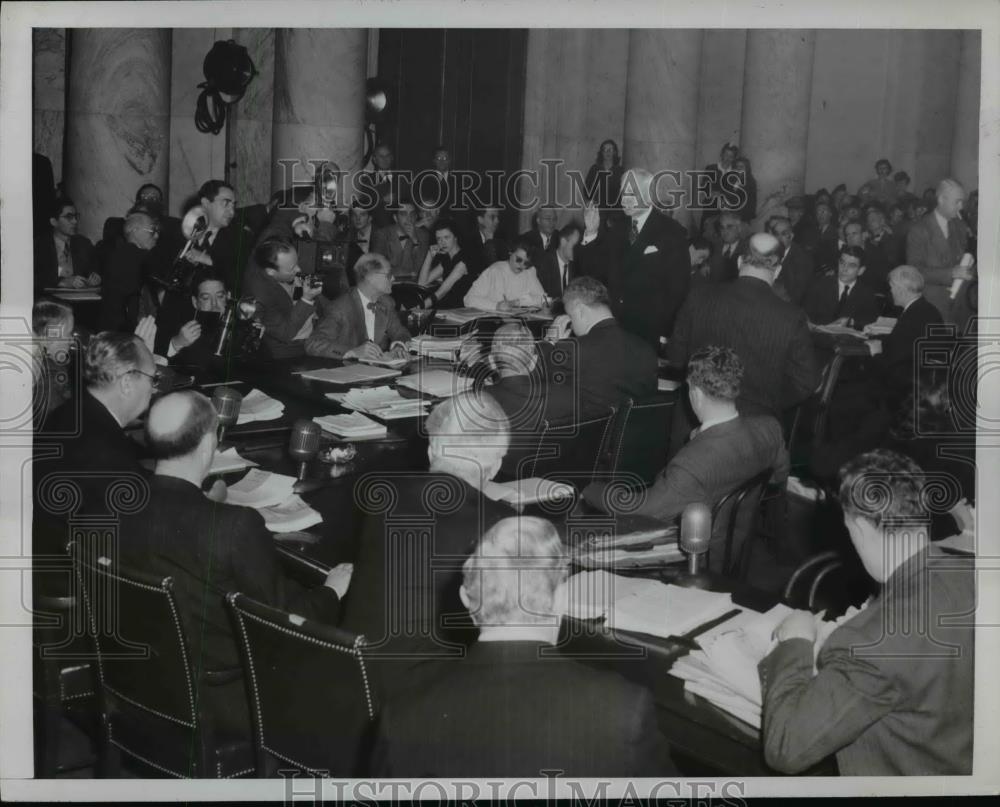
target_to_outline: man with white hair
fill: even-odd
[[[759,233],[752,236],[739,262],[740,277],[733,283],[707,285],[694,290],[681,310],[670,342],[668,358],[675,366],[684,367],[693,352],[711,345],[733,348],[745,370],[738,407],[741,414],[771,414],[779,417],[783,411],[808,397],[818,385],[820,376],[804,312],[796,306],[778,297],[771,288],[782,253],[781,243],[772,234]]]
[[[652,173],[636,167],[624,173],[622,184],[621,206],[627,217],[623,226],[601,230],[599,210],[593,204],[586,207],[584,213],[585,232],[578,253],[582,273],[607,282],[614,314],[625,329],[643,338],[655,349],[659,348],[660,340],[670,335],[678,311],[688,292],[691,268],[685,227],[655,209],[656,191]]]
[[[299,596],[281,574],[274,541],[256,510],[210,500],[201,490],[216,452],[218,418],[210,399],[199,393],[187,391],[163,395],[150,409],[146,427],[146,442],[157,460],[146,503],[140,511],[122,517],[119,528],[120,557],[126,566],[157,575],[173,577],[176,598],[193,655],[199,697],[215,715],[217,723],[249,736],[250,724],[244,685],[239,677],[231,685],[203,686],[205,673],[240,668],[240,658],[224,603],[225,594],[236,590],[264,603],[333,624],[336,620],[340,595],[345,594],[350,578],[349,565],[338,566],[328,574],[325,584]]]
[[[145,276],[149,252],[157,245],[160,229],[159,222],[143,211],[136,211],[126,216],[124,224],[124,238],[116,243],[103,268],[102,298],[98,318],[98,326],[101,330],[116,331],[131,331],[139,321],[140,296]]]
[[[923,274],[925,285],[924,293],[928,301],[938,308],[943,318],[948,322],[951,312],[951,302],[950,289],[954,280],[970,280],[974,277],[972,265],[967,258],[963,263],[963,256],[968,251],[969,229],[960,216],[966,196],[963,186],[954,179],[944,179],[939,184],[936,191],[937,207],[910,227],[907,235],[906,254],[906,263],[916,268]]]
[[[352,588],[344,603],[343,628],[366,636],[377,677],[386,696],[416,685],[435,669],[429,662],[460,658],[464,646],[476,637],[458,595],[460,567],[482,533],[500,519],[511,514],[510,506],[487,499],[480,490],[498,472],[510,441],[508,421],[502,409],[487,393],[465,393],[447,399],[433,410],[424,425],[428,438],[429,471],[388,476],[379,471],[359,478],[354,491],[355,507],[364,514]]]
[[[477,548],[464,563],[461,598],[480,630],[479,641],[433,685],[389,704],[383,711],[374,759],[375,774],[381,777],[427,778],[464,776],[479,777],[541,777],[546,769],[570,777],[613,776],[628,777],[673,775],[675,770],[658,727],[651,693],[611,672],[595,669],[559,655],[554,647],[559,633],[562,587],[568,571],[568,559],[554,526],[543,518],[505,518],[484,534]]]

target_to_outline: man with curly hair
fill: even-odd
[[[856,457],[841,468],[839,497],[850,538],[867,572],[882,588],[869,605],[835,629],[823,643],[821,616],[796,610],[774,631],[778,643],[759,666],[763,697],[763,747],[768,764],[784,773],[798,773],[835,753],[841,775],[960,775],[972,772],[975,580],[972,560],[939,554],[929,543],[930,505],[937,495],[918,465],[907,456],[880,449]]]

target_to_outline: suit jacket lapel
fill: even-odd
[[[356,312],[355,321],[357,324],[357,336],[361,338],[357,340],[359,344],[368,339],[365,316],[365,307],[357,287],[351,290],[353,304]]]
[[[377,302],[377,306],[375,311],[374,332],[374,341],[381,346],[382,338],[385,333],[387,324],[388,314],[385,307],[386,303],[381,296]]]

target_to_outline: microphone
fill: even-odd
[[[300,464],[297,478],[301,481],[305,479],[309,462],[317,455],[320,445],[321,427],[310,419],[299,419],[292,427],[289,443],[289,455]]]
[[[219,435],[218,440],[221,445],[224,438],[226,427],[237,424],[243,398],[242,394],[230,387],[218,387],[213,393],[212,402],[218,415],[219,423]]]
[[[681,549],[687,554],[688,564],[688,573],[693,576],[697,575],[701,572],[702,558],[708,550],[712,531],[712,520],[710,507],[702,503],[694,503],[689,505],[683,510],[681,518],[679,544]]]

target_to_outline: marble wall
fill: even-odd
[[[235,164],[232,168],[231,180],[241,203],[266,200],[271,194],[271,155],[274,85],[274,54],[275,40],[274,29],[235,29],[233,39],[245,46],[258,72],[241,101],[232,108],[232,159]]]
[[[170,29],[76,29],[70,31],[71,58],[68,81],[64,185],[81,212],[80,232],[95,241],[99,239],[105,218],[120,215],[129,208],[139,186],[148,181],[167,188],[169,158],[171,37]]]
[[[63,171],[63,146],[65,123],[65,94],[66,42],[64,29],[34,28],[32,32],[33,57],[32,61],[33,75],[32,91],[33,125],[32,141],[34,151],[48,157],[52,163],[55,182],[60,182]]]

